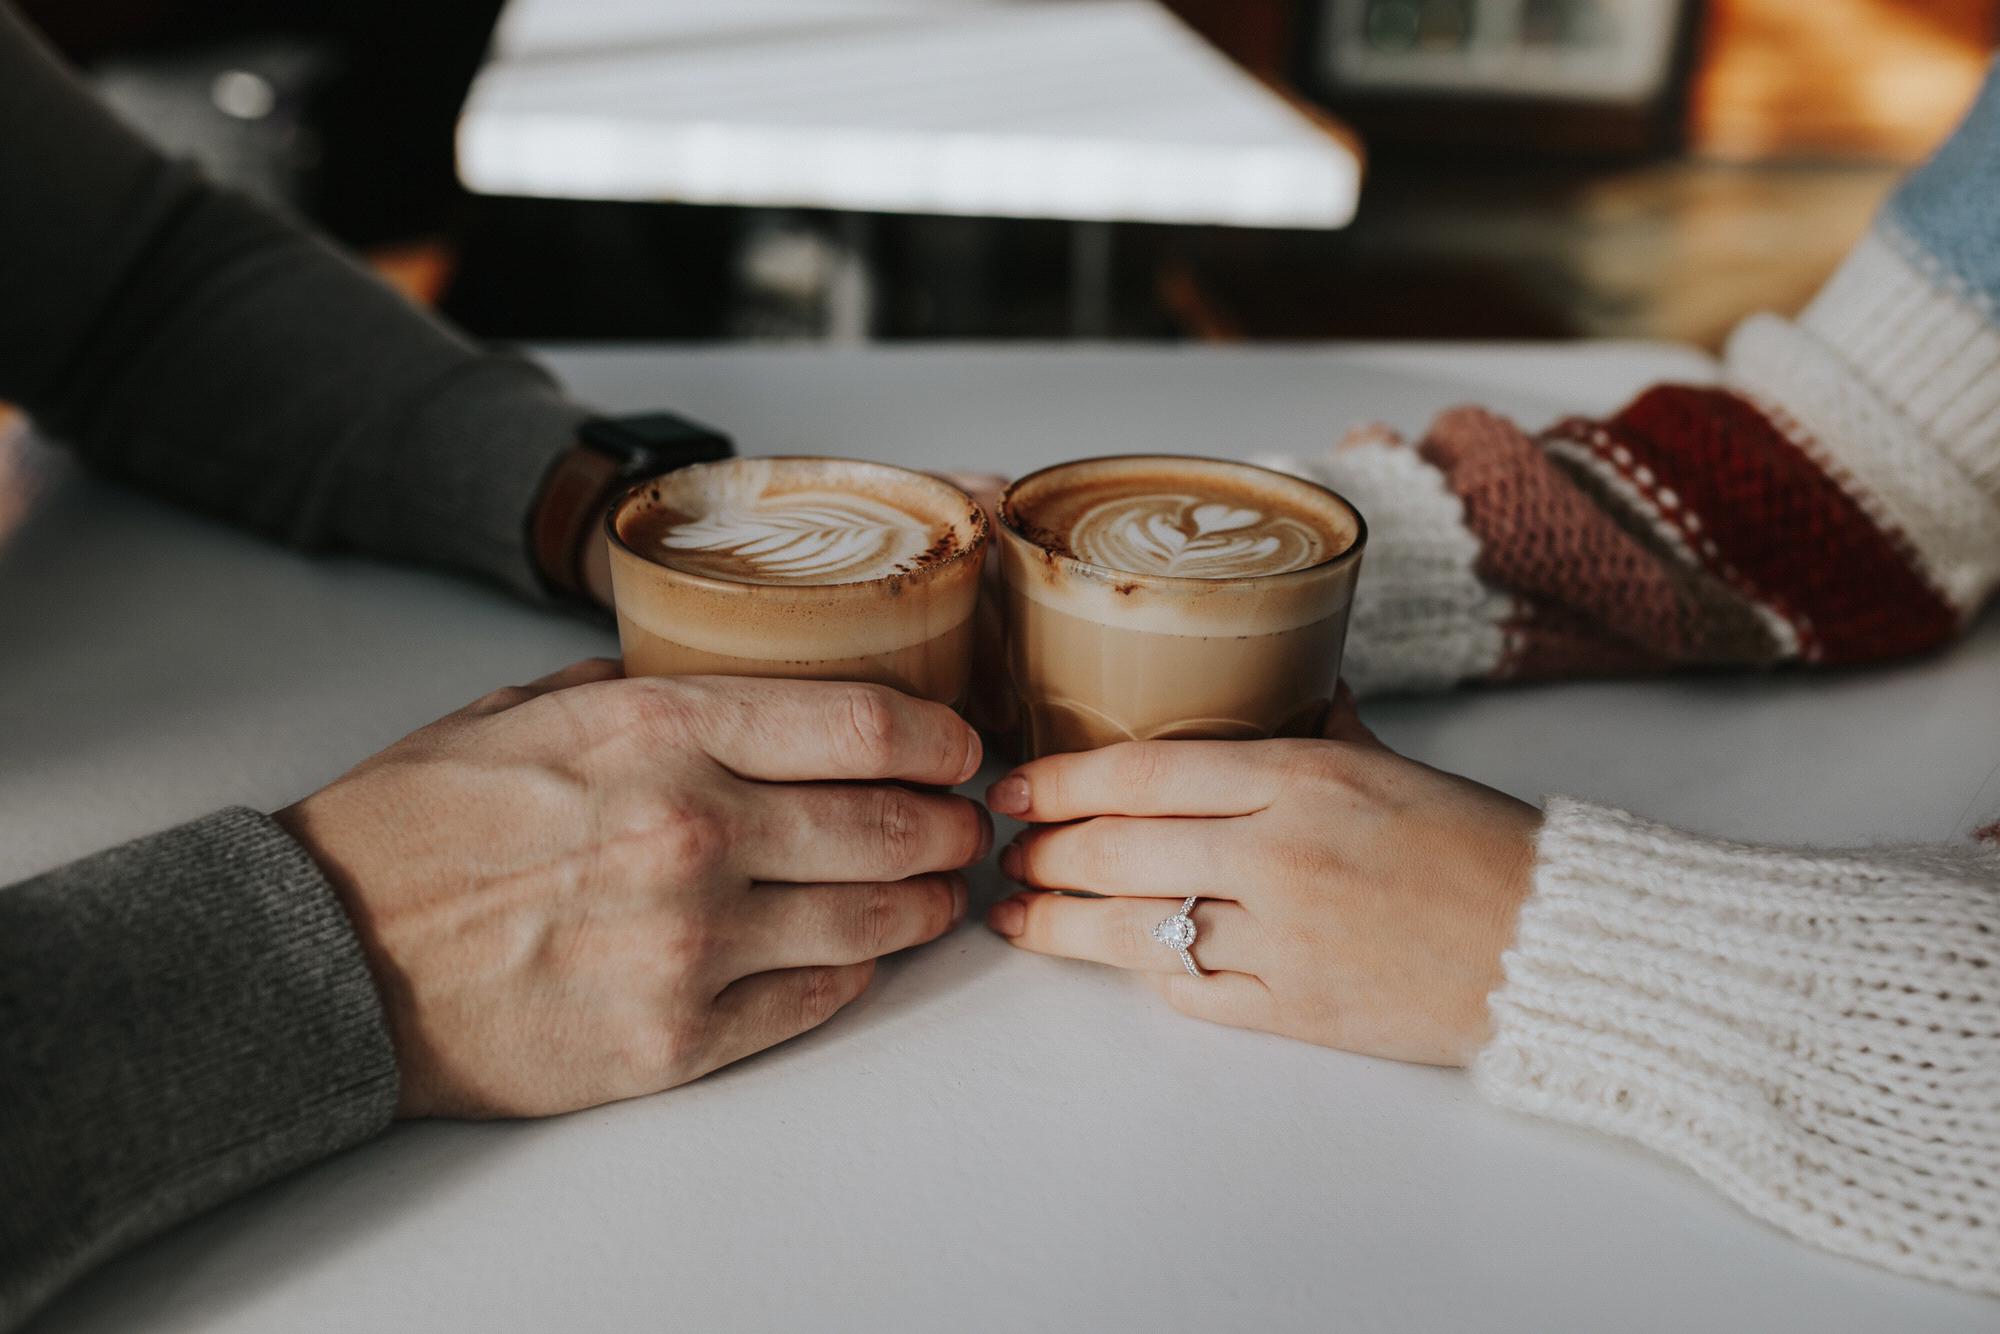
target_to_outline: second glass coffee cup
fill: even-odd
[[[1239,462],[1148,454],[1083,460],[1042,470],[1015,481],[1001,501],[999,545],[1010,683],[1018,709],[1019,749],[1029,758],[1137,739],[1305,736],[1322,732],[1336,687],[1349,614],[1366,542],[1366,521],[1344,497],[1313,482]]]
[[[641,484],[625,495],[607,515],[614,599],[626,672],[632,676],[710,674],[875,682],[959,708],[966,698],[970,674],[973,618],[988,535],[985,513],[967,494],[935,477],[884,464],[830,458],[766,457],[694,465]]]

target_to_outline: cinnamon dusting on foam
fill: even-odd
[[[938,536],[931,546],[919,553],[903,566],[898,568],[897,573],[907,575],[932,565],[939,564],[957,555],[962,546],[955,530],[947,529]]]
[[[1063,534],[1038,524],[1022,511],[1010,491],[1002,500],[1001,515],[1003,522],[1045,552],[1075,560],[1075,553],[1069,546]]]

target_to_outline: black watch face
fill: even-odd
[[[734,456],[733,444],[726,435],[708,426],[673,413],[657,412],[614,418],[597,418],[586,422],[579,430],[580,439],[594,448],[619,458],[621,475],[635,478],[656,475],[695,463],[716,461]]]

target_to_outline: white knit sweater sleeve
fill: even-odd
[[[1758,1217],[1826,1249],[1988,1294],[2000,1294],[2000,851],[1976,845],[1827,851],[1756,848],[1680,833],[1612,809],[1564,799],[1549,803],[1535,878],[1493,1007],[1497,1034],[1473,1063],[1481,1090],[1499,1104],[1631,1138],[1679,1160]]]

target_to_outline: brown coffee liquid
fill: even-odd
[[[1115,627],[1060,611],[1010,589],[1007,594],[1008,670],[1021,703],[1020,748],[1027,757],[1100,747],[1121,741],[1182,738],[1251,739],[1272,736],[1313,736],[1322,730],[1334,690],[1349,614],[1345,605],[1329,617],[1273,633],[1236,636],[1175,635]]]
[[[972,621],[986,533],[984,516],[966,495],[933,478],[884,465],[835,459],[773,458],[695,465],[643,485],[621,501],[613,517],[612,576],[625,668],[632,676],[705,674],[875,682],[932,700],[958,705],[966,697]]]
[[[1363,537],[1361,518],[1342,498],[1309,482],[1226,461],[1155,456],[1084,460],[1031,474],[1008,490],[1001,555],[1010,680],[1018,706],[1021,749],[1033,756],[1158,737],[1240,739],[1314,733],[1322,727],[1336,682]]]
[[[887,685],[905,693],[960,707],[968,694],[973,623],[969,617],[935,637],[899,648],[857,656],[818,658],[746,657],[712,652],[681,643],[621,617],[620,636],[627,675],[716,675],[866,682]]]

